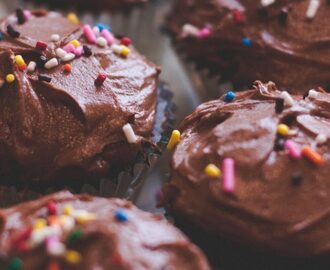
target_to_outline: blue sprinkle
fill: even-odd
[[[103,29],[107,29],[108,31],[112,32],[112,31],[111,27],[105,24],[101,23],[97,23],[96,26],[97,27],[98,27],[101,32]]]
[[[224,99],[224,101],[227,102],[231,102],[235,100],[236,95],[233,91],[229,91],[225,94]]]
[[[242,42],[244,46],[251,46],[252,44],[252,42],[250,38],[246,37],[242,39]]]
[[[122,209],[118,209],[115,214],[116,219],[121,222],[125,222],[128,221],[128,217],[124,210]]]
[[[3,35],[0,31],[0,41],[3,40]]]

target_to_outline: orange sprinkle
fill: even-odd
[[[60,270],[60,267],[58,263],[54,261],[55,262],[50,262],[48,266],[48,270]]]
[[[63,67],[64,72],[70,73],[72,69],[71,65],[69,64],[65,64]]]
[[[24,71],[27,67],[27,65],[25,63],[18,66],[18,67],[20,71]]]
[[[58,217],[59,216],[52,215],[48,217],[47,220],[49,225],[60,225],[60,221]]]
[[[305,145],[302,149],[302,155],[309,159],[311,161],[316,165],[320,166],[324,164],[324,160],[322,156],[311,148],[312,147],[306,146]]]

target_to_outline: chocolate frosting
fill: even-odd
[[[92,178],[105,175],[126,165],[134,159],[144,143],[149,141],[154,124],[157,93],[157,80],[160,69],[140,55],[133,47],[129,45],[131,53],[126,57],[116,54],[111,47],[100,48],[96,45],[89,45],[84,37],[81,24],[74,24],[58,13],[42,11],[33,11],[31,17],[22,24],[18,23],[16,15],[12,15],[3,20],[0,26],[3,38],[0,42],[0,79],[11,73],[17,77],[13,83],[4,83],[0,91],[0,163],[1,181],[57,180],[67,178]],[[80,44],[88,46],[92,52],[92,56],[84,55],[76,58],[70,62],[72,69],[70,73],[63,72],[63,62],[51,69],[45,69],[40,63],[40,55],[46,56],[47,60],[56,57],[55,49],[61,48],[74,39],[79,40]],[[32,60],[39,63],[35,72],[20,71],[12,59],[16,55],[22,55],[27,65]],[[121,127],[129,122],[138,138],[138,143],[129,145]],[[95,81],[99,74],[107,74],[106,81],[100,86],[96,86]],[[48,45],[47,49],[42,51],[36,47],[37,41],[42,41]],[[17,39],[6,30],[9,24],[15,31],[20,33]],[[52,42],[50,37],[54,34],[60,35],[59,41]],[[39,79],[40,74],[51,80],[50,83]]]
[[[89,270],[100,269],[116,269],[120,270],[137,269],[190,269],[199,270],[210,269],[204,256],[197,247],[192,244],[183,234],[158,215],[151,214],[138,209],[126,200],[91,197],[86,195],[73,195],[68,192],[59,192],[28,203],[18,205],[12,208],[1,210],[0,259],[1,269],[5,269],[15,260],[21,263],[21,269],[83,269]],[[52,217],[53,222],[60,215],[62,221],[69,220],[83,212],[94,217],[88,221],[76,223],[69,231],[62,227],[57,237],[65,244],[66,251],[77,252],[81,258],[73,264],[71,260],[67,260],[65,256],[54,257],[48,253],[49,245],[42,242],[33,246],[37,234],[42,232],[51,226],[35,229],[37,219],[50,219],[49,210],[57,212]],[[72,209],[72,214],[62,214],[69,205]],[[59,266],[59,268],[49,268],[50,264]],[[20,251],[24,245],[24,251]],[[28,230],[32,227],[32,232]]]
[[[310,256],[330,253],[330,231],[329,227],[330,217],[330,186],[328,174],[330,170],[329,140],[330,136],[330,95],[321,91],[314,91],[308,97],[294,96],[294,106],[284,106],[281,112],[281,93],[273,83],[264,84],[257,82],[255,89],[238,93],[234,102],[226,103],[223,98],[202,104],[189,116],[180,125],[181,139],[172,156],[172,173],[170,182],[165,191],[165,200],[175,214],[180,216],[189,222],[193,222],[206,232],[254,247],[288,256]],[[235,176],[235,187],[232,193],[226,192],[223,185],[224,176],[212,178],[203,171],[207,165],[212,163],[220,167],[224,158],[232,158],[235,162],[234,172]],[[283,148],[277,146],[280,141],[290,139],[299,150],[308,145],[323,158],[323,165],[317,165],[304,156],[294,160]],[[289,126],[289,137],[281,138],[277,133],[277,126],[284,123]],[[315,138],[320,134],[329,139],[325,142]]]
[[[169,17],[168,26],[183,53],[195,61],[202,67],[207,67],[217,75],[221,74],[223,80],[230,80],[239,87],[250,85],[256,80],[275,81],[280,88],[288,88],[293,91],[302,93],[307,90],[320,86],[324,88],[329,87],[330,56],[329,58],[330,32],[329,26],[330,20],[330,5],[325,1],[321,1],[314,18],[306,19],[306,13],[311,0],[277,0],[268,6],[262,6],[260,0],[177,0],[174,5],[172,12]],[[200,29],[208,26],[211,30],[211,35],[202,39],[190,36],[182,37],[182,29],[184,24],[190,24]],[[243,45],[244,37],[246,43],[251,45]]]

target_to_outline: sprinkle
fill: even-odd
[[[51,78],[45,75],[39,74],[38,79],[39,81],[43,81],[49,83],[51,82]]]
[[[308,96],[306,97],[310,98],[314,98],[313,99],[317,97],[318,93],[316,90],[312,89],[308,91]]]
[[[42,41],[37,41],[36,46],[37,49],[42,50],[46,50],[48,46],[47,43],[46,43]]]
[[[57,237],[49,237],[46,242],[47,253],[52,256],[60,256],[65,254],[66,249],[65,245],[58,240]]]
[[[96,26],[97,27],[98,27],[100,32],[104,29],[106,29],[111,32],[112,32],[112,31],[111,27],[105,24],[101,23],[97,23]]]
[[[127,124],[122,127],[122,129],[125,135],[128,142],[128,143],[133,144],[133,143],[137,143],[138,139],[134,132],[133,128],[132,127],[128,122]]]
[[[289,134],[289,127],[285,124],[279,124],[277,127],[277,133],[282,136],[288,136]]]
[[[211,35],[211,31],[208,27],[204,27],[204,28],[200,30],[197,36],[199,39],[203,39],[209,37]]]
[[[0,41],[3,40],[3,35],[0,31]]]
[[[72,231],[69,235],[67,239],[68,244],[72,244],[73,243],[83,235],[83,231],[81,229],[77,229],[77,230]]]
[[[217,166],[213,164],[210,164],[206,166],[204,170],[205,174],[211,177],[219,177],[221,175],[221,171],[220,170]]]
[[[225,94],[224,99],[224,101],[227,102],[231,102],[235,100],[236,96],[236,95],[233,91],[229,91]]]
[[[63,214],[66,215],[71,215],[73,210],[73,208],[71,204],[66,204],[63,209]]]
[[[55,203],[53,202],[49,202],[47,205],[48,215],[56,215],[57,213],[57,208]]]
[[[123,209],[119,209],[118,210],[117,209],[115,213],[115,217],[118,221],[122,222],[124,222],[128,221],[128,217],[124,210]]]
[[[46,62],[44,67],[47,69],[51,69],[57,66],[59,65],[57,64],[59,64],[57,59],[55,58],[54,58],[50,59],[50,60]]]
[[[99,36],[100,32],[100,29],[96,26],[94,26],[93,29],[92,29],[96,36]]]
[[[69,231],[73,229],[75,225],[75,221],[73,217],[69,216],[61,215],[63,216],[60,216],[61,227],[62,227],[64,231]]]
[[[190,24],[186,24],[184,25],[183,26],[182,31],[183,37],[192,36],[196,36],[194,37],[198,36],[200,30],[196,27]]]
[[[67,53],[66,51],[61,48],[57,48],[55,51],[56,55],[60,58],[62,59]]]
[[[70,44],[74,45],[75,49],[76,48],[80,46],[80,42],[77,40],[75,39],[71,41]]]
[[[245,46],[251,46],[252,44],[252,42],[250,38],[246,37],[245,36],[242,40],[242,44]]]
[[[301,157],[301,152],[297,145],[291,140],[287,140],[284,145],[286,150],[287,150],[288,154],[294,159],[300,159]]]
[[[26,20],[30,19],[32,15],[30,11],[28,10],[24,10],[23,12],[26,19]]]
[[[63,67],[64,72],[69,73],[71,72],[72,68],[70,64],[65,64]]]
[[[14,29],[12,25],[8,24],[10,25],[7,25],[7,33],[13,38],[18,38],[20,35],[20,33]]]
[[[83,30],[84,35],[87,40],[90,44],[95,44],[96,42],[96,37],[90,26],[90,25],[85,24],[87,25],[84,25]]]
[[[78,252],[71,250],[70,250],[66,252],[65,257],[66,261],[69,263],[74,264],[78,264],[81,260],[82,259],[80,254]]]
[[[235,166],[234,160],[231,158],[225,158],[223,161],[223,188],[225,192],[229,192],[230,193],[234,191],[235,187],[234,164]]]
[[[102,86],[107,77],[107,75],[105,74],[99,74],[94,83],[96,87],[97,86]]]
[[[317,145],[321,145],[327,142],[328,139],[326,135],[321,133],[319,134],[318,134],[315,140],[316,140]]]
[[[314,164],[319,166],[324,164],[324,160],[322,156],[316,152],[310,147],[308,146],[304,146],[302,149],[302,155],[309,159],[310,161],[314,163]]]
[[[69,13],[67,16],[67,18],[70,22],[74,24],[78,24],[80,21],[76,14],[74,13]]]
[[[40,55],[40,57],[38,59],[37,64],[39,68],[43,68],[47,61],[47,59],[44,55]]]
[[[112,45],[112,44],[114,41],[114,37],[111,32],[110,33],[107,29],[103,29],[101,32],[101,33],[103,37],[107,42],[108,45]]]
[[[31,73],[35,71],[36,67],[37,63],[36,65],[36,62],[32,61],[30,61],[27,67],[27,71]]]
[[[123,45],[128,46],[132,44],[132,43],[131,39],[127,37],[124,37],[120,39],[120,43]]]
[[[16,257],[17,258],[13,258],[9,263],[5,269],[6,270],[17,270],[22,269],[23,265],[23,264],[22,260]]]
[[[290,94],[286,91],[282,91],[280,95],[282,99],[283,97],[284,101],[284,104],[288,106],[293,106],[294,104],[294,100]]]
[[[73,213],[74,216],[77,222],[77,223],[82,224],[83,224],[87,223],[96,219],[96,215],[94,214],[89,213],[85,211],[76,211],[78,210],[74,211],[78,213]]]
[[[83,45],[83,48],[84,54],[87,58],[88,57],[92,55],[92,51],[91,48],[86,45]]]
[[[313,19],[315,16],[318,9],[320,5],[320,1],[318,0],[310,0],[309,5],[306,12],[306,18],[309,19]]]
[[[181,134],[179,130],[173,130],[169,141],[167,145],[167,149],[170,150],[172,150],[175,146],[180,140]]]
[[[67,62],[73,60],[75,58],[75,54],[71,53],[67,53],[60,59],[64,62]]]
[[[13,83],[15,80],[15,76],[12,74],[8,74],[7,73],[6,78],[7,83]]]
[[[83,54],[84,50],[83,52],[83,48],[84,47],[80,46],[76,48],[74,52],[74,54],[78,57],[79,57]]]
[[[60,36],[57,34],[53,34],[53,36],[52,34],[50,38],[52,42],[58,42],[60,40]]]
[[[276,99],[275,108],[275,112],[277,113],[281,113],[283,111],[284,107],[284,99],[280,98],[278,99]]]
[[[97,45],[101,47],[106,47],[107,45],[107,40],[103,37],[98,37],[96,40]]]
[[[75,49],[75,46],[74,45],[69,43],[68,45],[67,43],[67,45],[63,47],[63,51],[64,49],[68,54],[69,52],[74,53]]]
[[[239,24],[240,24],[244,23],[245,19],[243,15],[242,16],[242,12],[236,9],[232,11],[232,16],[235,22]]]
[[[15,58],[15,63],[19,66],[23,65],[24,63],[25,65],[25,62],[22,56],[20,55],[16,55]]]
[[[42,218],[37,218],[34,223],[33,229],[34,228],[35,230],[39,230],[42,229],[46,227],[47,223],[46,219]]]
[[[272,5],[274,2],[275,4],[275,0],[261,0],[261,4],[264,8],[265,7]]]
[[[53,261],[49,263],[48,266],[47,270],[60,270],[60,266],[58,262],[54,261]]]
[[[16,9],[16,14],[18,23],[20,24],[24,24],[26,22],[26,18],[22,9],[21,8],[17,8],[19,9]]]

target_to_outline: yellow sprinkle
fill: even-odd
[[[204,170],[205,174],[206,174],[211,177],[219,177],[221,175],[221,171],[217,166],[213,164],[210,164],[206,166]]]
[[[15,81],[15,76],[12,74],[8,74],[6,77],[6,81],[9,83],[11,83]]]
[[[40,230],[46,227],[47,223],[47,221],[46,220],[42,218],[38,218],[38,220],[37,218],[34,224],[34,229],[36,230]]]
[[[72,40],[70,43],[74,45],[76,49],[80,44],[80,42],[79,41],[75,39],[76,40]]]
[[[96,219],[96,215],[94,214],[87,213],[83,214],[76,216],[76,222],[80,224],[84,224],[94,220]]]
[[[171,137],[167,146],[167,149],[170,150],[174,148],[175,146],[180,140],[181,135],[180,131],[177,130],[173,130],[172,133]]]
[[[25,62],[22,56],[20,55],[16,55],[15,58],[15,63],[19,66],[23,65],[24,63],[25,65]]]
[[[69,13],[67,16],[67,18],[70,22],[74,24],[78,24],[80,21],[76,14],[74,13]]]
[[[125,45],[121,45],[121,55],[126,56],[124,57],[128,56],[129,52],[130,54],[130,49],[126,46]]]
[[[71,215],[72,213],[73,208],[71,204],[66,204],[68,205],[65,205],[63,209],[63,213],[66,215]]]
[[[289,127],[287,125],[283,124],[279,124],[277,128],[277,132],[279,135],[286,136],[289,134]]]
[[[70,250],[65,253],[65,258],[67,262],[73,264],[77,264],[81,261],[82,257],[81,257],[80,253],[77,252],[73,250]]]

